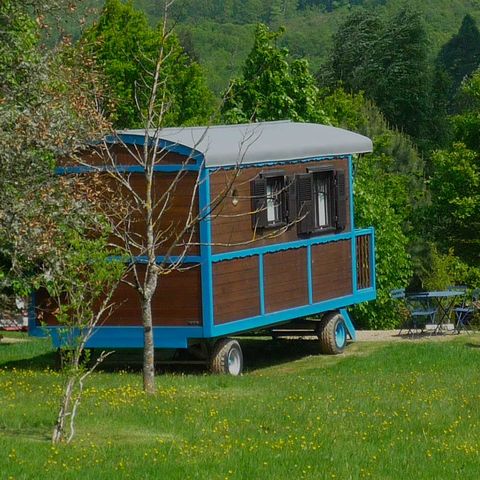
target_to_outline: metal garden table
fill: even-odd
[[[425,292],[408,295],[408,298],[412,298],[418,300],[424,300],[429,302],[433,302],[437,309],[435,317],[436,327],[432,333],[438,333],[450,319],[458,297],[465,295],[465,291],[457,290],[447,290],[443,291],[437,291]]]

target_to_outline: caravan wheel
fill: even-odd
[[[222,338],[217,341],[214,346],[211,357],[210,366],[211,373],[222,374],[227,374],[237,376],[241,374],[243,370],[243,354],[239,343],[235,340],[227,338]]]
[[[321,353],[326,354],[338,354],[342,353],[347,343],[347,329],[343,318],[341,314],[337,312],[329,312],[322,319],[317,329],[317,333],[319,340]]]

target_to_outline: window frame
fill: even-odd
[[[257,205],[252,211],[254,212],[252,226],[254,230],[258,228],[267,229],[272,229],[286,226],[288,222],[287,204],[288,198],[287,196],[288,186],[285,170],[269,170],[271,171],[260,172],[256,178],[252,180],[252,202]],[[272,221],[268,221],[268,187],[274,182],[278,182],[280,186],[275,195],[278,199],[278,216]],[[264,181],[264,188],[265,194],[260,197],[254,190],[255,180],[260,181]],[[260,216],[264,217],[260,224],[258,220]],[[259,208],[264,210],[259,212]]]
[[[324,234],[333,232],[337,230],[337,221],[336,208],[337,198],[335,179],[336,181],[336,170],[331,166],[326,166],[324,167],[312,168],[307,170],[312,176],[312,181],[313,227],[312,234]],[[318,208],[319,204],[318,197],[318,178],[321,176],[326,177],[328,190],[326,198],[327,202],[328,218],[329,216],[328,223],[324,225],[319,225],[319,212]]]

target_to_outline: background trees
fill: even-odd
[[[480,65],[480,34],[475,21],[471,15],[467,14],[463,19],[462,23],[458,32],[446,43],[442,47],[437,58],[437,65],[447,73],[449,84],[446,90],[450,107],[450,109],[455,109],[453,102],[463,80],[471,75]]]
[[[428,136],[429,124],[433,122],[430,98],[430,78],[427,51],[427,39],[425,27],[418,12],[408,9],[402,9],[393,16],[385,17],[371,11],[358,11],[349,16],[339,28],[333,40],[333,47],[326,71],[320,71],[320,77],[332,85],[339,82],[353,92],[361,91],[378,106],[391,126],[398,128],[423,143]]]
[[[201,67],[187,55],[174,34],[162,36],[161,27],[151,28],[144,12],[135,9],[131,3],[124,3],[119,0],[107,0],[99,18],[84,34],[82,38],[86,49],[96,62],[103,73],[108,84],[109,94],[108,102],[104,106],[105,112],[113,122],[114,126],[121,128],[144,127],[144,119],[149,99],[144,92],[151,89],[153,79],[145,74],[154,70],[155,64],[154,59],[161,48],[165,48],[165,60],[161,73],[160,83],[162,91],[158,97],[170,105],[164,119],[164,126],[202,124],[208,121],[213,112],[213,98],[206,84]]]
[[[448,149],[436,151],[432,157],[432,169],[431,186],[432,202],[431,209],[433,232],[432,238],[438,245],[441,253],[446,254],[452,249],[452,253],[465,262],[473,267],[480,267],[480,238],[478,234],[480,213],[480,144],[478,140],[478,133],[480,125],[480,72],[475,74],[465,82],[461,89],[470,107],[464,112],[453,117],[454,131],[454,141]]]
[[[226,92],[222,112],[225,122],[230,123],[239,123],[285,119],[300,121],[325,122],[326,118],[319,102],[319,92],[306,60],[290,60],[288,49],[277,47],[277,41],[284,31],[271,32],[266,25],[260,24],[256,28],[254,45],[245,62],[242,77],[232,80]]]

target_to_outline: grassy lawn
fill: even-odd
[[[463,335],[446,342],[359,343],[350,346],[346,354],[335,357],[316,356],[314,342],[273,342],[260,339],[244,341],[248,372],[240,378],[210,376],[199,370],[186,373],[178,370],[158,376],[159,394],[151,399],[141,392],[140,372],[99,372],[90,379],[78,419],[78,433],[73,445],[53,448],[48,440],[56,414],[62,379],[58,372],[52,370],[53,358],[48,342],[37,340],[13,344],[0,344],[0,479],[109,479],[113,478],[150,479],[367,479],[478,479],[480,454],[480,337]]]

